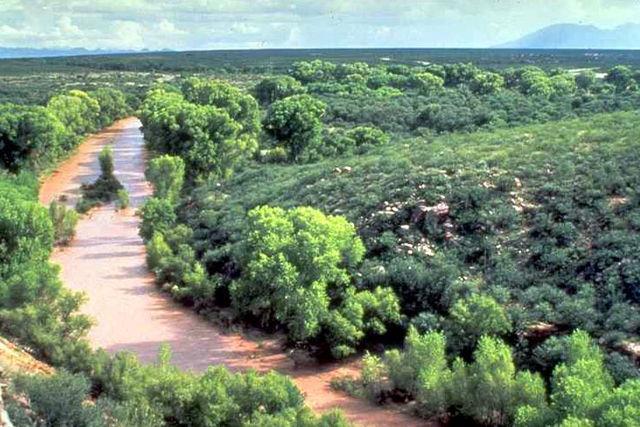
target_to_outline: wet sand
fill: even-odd
[[[41,187],[40,200],[45,204],[65,194],[68,205],[76,205],[80,183],[93,181],[99,174],[98,153],[103,146],[113,144],[115,173],[130,194],[131,208],[117,213],[111,204],[93,210],[79,221],[75,238],[68,247],[56,249],[51,260],[60,265],[62,281],[73,290],[85,292],[89,298],[82,310],[97,322],[88,336],[93,345],[114,352],[125,350],[133,351],[145,362],[155,361],[160,344],[167,343],[172,347],[173,363],[182,368],[202,372],[208,365],[223,364],[233,370],[255,369],[264,372],[272,369],[290,375],[306,397],[307,404],[319,413],[334,408],[341,408],[350,420],[360,425],[393,427],[426,425],[423,421],[392,409],[377,407],[365,401],[331,390],[329,383],[332,378],[357,372],[356,364],[335,364],[296,369],[292,360],[286,356],[277,338],[248,338],[239,334],[226,334],[187,308],[180,306],[158,290],[145,266],[145,248],[138,234],[139,219],[134,212],[152,192],[144,178],[145,158],[143,137],[139,129],[140,123],[135,117],[120,121],[97,135],[88,138],[79,148],[77,152],[44,181]]]

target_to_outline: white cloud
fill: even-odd
[[[45,47],[82,46],[90,48],[131,49],[148,48],[197,49],[204,48],[366,46],[485,46],[500,43],[550,24],[562,22],[577,22],[609,27],[640,19],[640,1],[632,0],[323,0],[90,0],[0,0],[0,46],[28,46]]]

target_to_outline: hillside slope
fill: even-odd
[[[195,232],[195,246],[210,272],[229,284],[237,272],[237,245],[245,228],[245,212],[259,205],[295,206],[308,205],[327,213],[343,215],[355,223],[368,251],[357,282],[363,288],[390,284],[400,297],[404,314],[415,324],[424,328],[443,327],[453,302],[473,291],[489,295],[505,307],[515,325],[509,341],[523,345],[519,357],[523,364],[538,364],[535,369],[547,369],[550,362],[530,357],[538,342],[529,341],[527,331],[541,322],[554,325],[557,333],[577,328],[587,330],[612,349],[620,349],[624,340],[638,340],[640,290],[635,267],[640,261],[640,116],[634,112],[600,115],[589,118],[482,133],[454,135],[397,142],[364,155],[329,160],[307,165],[262,165],[243,171],[225,183],[200,187],[182,212]],[[619,362],[622,356],[616,353],[613,358]],[[217,301],[224,301],[222,290]]]

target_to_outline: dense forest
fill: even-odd
[[[54,243],[71,239],[75,212],[54,205],[48,210],[37,203],[37,179],[70,153],[84,136],[134,112],[140,117],[150,158],[145,175],[155,191],[140,210],[148,265],[159,287],[180,302],[209,317],[231,313],[233,323],[286,335],[287,347],[305,351],[322,361],[363,356],[361,376],[334,382],[335,388],[377,403],[408,403],[419,416],[445,423],[534,426],[557,425],[634,426],[640,417],[640,268],[640,123],[640,70],[618,64],[605,70],[575,70],[531,65],[487,68],[466,63],[409,65],[315,60],[294,62],[279,74],[204,75],[109,74],[112,85],[57,91],[58,83],[24,103],[14,91],[4,96],[15,101],[0,106],[0,328],[62,371],[51,378],[16,378],[15,392],[30,399],[33,412],[10,400],[9,415],[27,425],[37,419],[53,425],[347,425],[341,414],[312,415],[291,380],[278,374],[234,374],[217,366],[200,375],[182,372],[170,365],[170,349],[163,350],[156,365],[144,366],[128,353],[111,356],[91,350],[84,337],[92,322],[77,312],[83,298],[66,290],[48,259]],[[101,157],[103,180],[118,190],[108,149]],[[82,403],[90,396],[95,406]]]

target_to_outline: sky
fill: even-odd
[[[0,47],[78,48],[117,50],[165,49],[178,50],[270,48],[393,47],[488,47],[512,40],[548,25],[559,23],[578,23],[610,28],[630,22],[640,23],[640,0],[300,0],[294,1],[264,0],[0,0]]]

